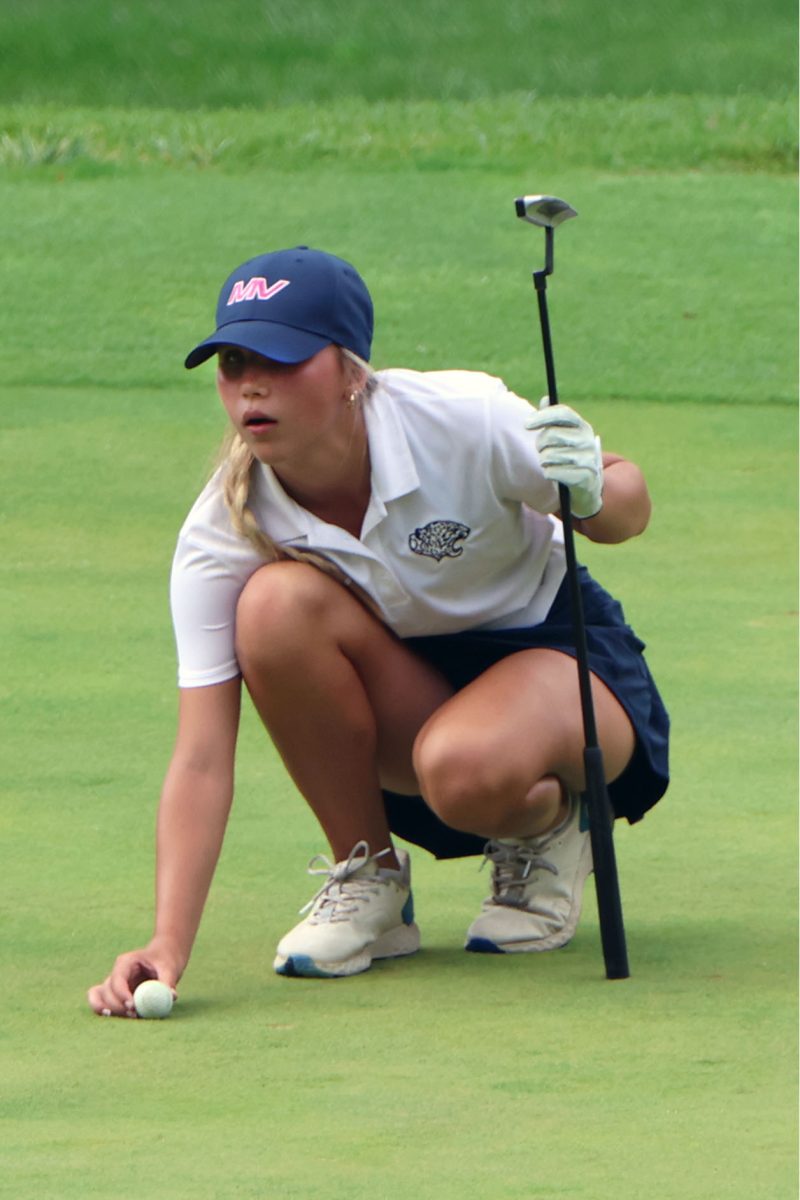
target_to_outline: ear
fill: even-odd
[[[367,381],[367,376],[364,370],[350,358],[346,351],[339,347],[340,359],[347,389],[350,392],[361,392],[365,386]]]

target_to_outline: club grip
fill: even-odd
[[[601,937],[607,979],[625,979],[630,975],[613,836],[613,816],[606,785],[601,750],[597,746],[584,748],[584,764],[586,783],[584,798],[588,811]]]

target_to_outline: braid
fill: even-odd
[[[252,470],[256,459],[239,434],[231,431],[224,444],[222,458],[227,467],[223,477],[223,495],[235,531],[250,541],[267,562],[274,561],[280,556],[275,543],[260,528],[248,503],[251,484]]]

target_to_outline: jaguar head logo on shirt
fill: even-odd
[[[409,537],[409,547],[417,555],[433,557],[439,563],[446,557],[459,557],[463,552],[463,546],[459,544],[471,534],[470,528],[458,522],[449,520],[435,520],[422,527],[416,528]]]

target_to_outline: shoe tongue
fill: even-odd
[[[399,879],[402,872],[391,868],[378,866],[375,862],[366,864],[348,877],[351,879]]]
[[[376,865],[373,861],[369,861],[347,875],[347,879],[359,879],[375,877],[379,872]]]

